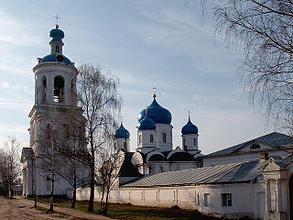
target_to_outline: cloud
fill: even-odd
[[[29,110],[33,103],[28,100],[22,99],[17,99],[9,97],[5,98],[1,98],[0,96],[0,109],[11,110],[16,110],[21,112],[28,113]]]
[[[36,46],[41,44],[41,38],[30,29],[28,25],[25,25],[21,22],[15,19],[11,16],[5,13],[4,11],[0,10],[0,33],[1,31],[0,39],[0,43],[3,44],[8,44],[19,45],[30,46],[28,45]]]

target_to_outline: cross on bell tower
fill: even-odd
[[[56,28],[59,28],[59,22],[61,18],[60,16],[56,15],[54,16],[53,16],[56,20]]]

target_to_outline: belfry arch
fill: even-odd
[[[59,103],[64,102],[64,84],[65,86],[64,78],[61,76],[56,76],[54,79],[54,101],[55,103]]]

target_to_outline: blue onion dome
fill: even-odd
[[[61,41],[64,37],[64,32],[60,29],[59,28],[58,24],[57,26],[56,24],[56,28],[51,30],[49,34],[49,36],[53,39],[51,40]]]
[[[148,117],[156,123],[166,124],[170,124],[172,119],[171,113],[166,109],[159,105],[159,104],[156,100],[156,96],[154,96],[153,102],[147,107]],[[138,119],[139,123],[145,116],[146,109],[145,109],[141,111],[139,115]]]
[[[198,130],[197,126],[192,123],[190,119],[190,116],[187,123],[184,127],[183,125],[183,128],[181,130],[182,135],[193,134],[198,134]]]
[[[124,128],[123,123],[122,125],[122,121],[121,124],[119,128],[115,131],[115,133],[114,137],[118,139],[119,138],[128,139],[130,136],[130,134],[128,130]]]
[[[51,54],[47,55],[39,60],[39,63],[48,62],[60,62],[65,64],[69,64],[71,65],[72,63],[70,59],[61,54]]]
[[[156,126],[155,122],[151,119],[149,117],[149,112],[150,111],[146,110],[146,114],[142,120],[140,122],[139,120],[138,128],[137,126],[138,130],[156,130]]]

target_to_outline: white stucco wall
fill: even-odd
[[[163,187],[147,188],[139,188],[121,187],[111,191],[110,202],[117,203],[129,203],[133,205],[156,207],[172,207],[176,205],[184,209],[196,209],[203,213],[211,215],[232,217],[239,216],[249,216],[255,218],[263,218],[263,212],[265,211],[260,208],[265,206],[264,205],[265,200],[263,199],[264,191],[263,184],[261,183],[254,184],[246,183],[241,183],[237,184],[230,184],[208,185],[186,186]],[[232,207],[223,207],[221,193],[232,193]],[[88,200],[89,196],[89,188],[81,188],[77,190],[77,200]],[[210,203],[206,208],[204,205],[204,196],[207,192],[210,196]],[[95,199],[99,201],[99,192],[95,191]],[[259,194],[261,198],[258,197]]]

